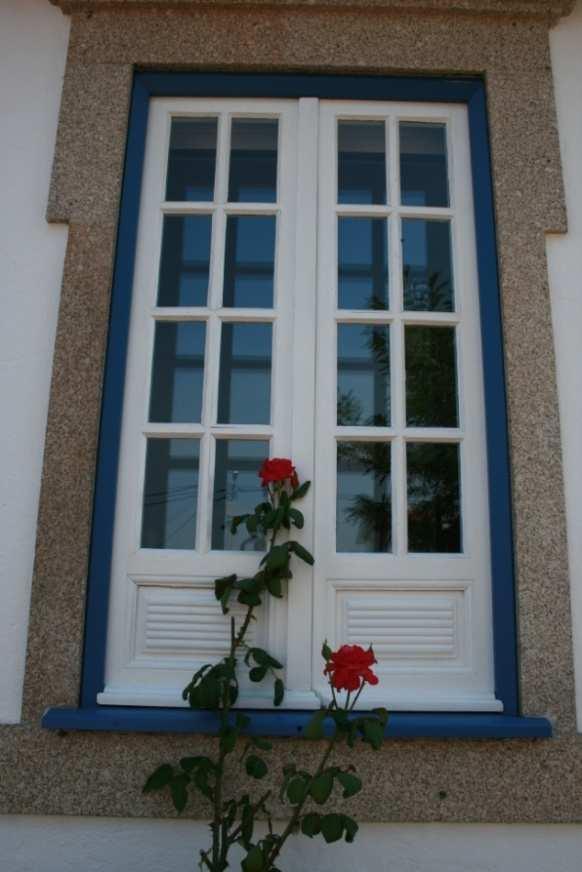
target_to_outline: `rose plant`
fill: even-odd
[[[297,833],[310,837],[321,834],[326,842],[353,841],[359,825],[349,816],[335,811],[324,815],[315,809],[329,800],[337,784],[346,800],[361,790],[362,784],[352,766],[332,765],[331,757],[344,742],[351,748],[359,740],[378,750],[381,744],[387,719],[386,709],[375,709],[372,713],[358,716],[353,710],[365,685],[379,683],[371,668],[376,660],[371,646],[367,651],[357,645],[344,645],[334,652],[323,643],[324,672],[330,685],[330,704],[314,713],[303,734],[308,740],[326,739],[319,764],[313,773],[291,764],[283,768],[278,800],[289,806],[290,816],[282,832],[275,832],[270,804],[272,790],[267,790],[255,796],[246,791],[233,796],[228,765],[242,742],[242,752],[236,761],[250,779],[261,781],[270,771],[265,756],[273,747],[263,736],[246,735],[251,718],[234,708],[239,697],[239,670],[246,665],[250,682],[261,682],[269,676],[273,679],[274,706],[282,704],[285,690],[280,673],[284,666],[264,649],[248,645],[247,634],[256,610],[267,596],[284,597],[284,585],[292,579],[291,562],[297,558],[311,565],[314,557],[298,542],[290,538],[291,528],[302,529],[305,518],[294,504],[307,494],[311,482],[301,484],[292,461],[286,458],[270,458],[263,463],[258,473],[267,496],[251,513],[233,518],[230,526],[233,533],[244,523],[249,534],[263,536],[270,543],[254,576],[240,578],[234,574],[215,580],[215,595],[226,615],[234,598],[247,609],[238,626],[230,615],[230,645],[227,654],[216,663],[202,665],[185,688],[182,696],[193,709],[214,711],[217,716],[217,746],[215,755],[183,757],[178,765],[162,764],[146,779],[144,793],[168,788],[176,811],[183,812],[188,802],[190,789],[198,792],[212,805],[211,845],[200,853],[199,868],[211,872],[222,872],[229,867],[229,854],[236,845],[246,853],[241,863],[242,872],[278,872],[276,862],[288,838]],[[266,834],[259,838],[255,833],[258,820],[266,820]]]

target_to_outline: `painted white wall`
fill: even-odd
[[[18,722],[20,715],[28,616],[42,458],[54,338],[67,228],[48,225],[44,219],[70,21],[45,0],[0,0],[0,56],[2,68],[0,84],[0,552],[0,723]]]
[[[556,353],[561,422],[569,547],[570,576],[574,632],[574,646],[578,728],[582,733],[582,151],[582,0],[578,0],[573,14],[560,22],[551,34],[551,51],[569,226],[567,236],[548,236],[547,247]]]
[[[302,836],[290,841],[283,852],[281,866],[287,870],[313,869],[320,872],[471,872],[579,872],[582,853],[582,825],[481,825],[418,824],[379,825],[363,825],[354,843],[327,845],[319,838],[310,840]],[[8,872],[116,872],[172,872],[197,869],[198,851],[209,843],[205,825],[187,821],[127,820],[114,819],[6,817],[0,819],[0,867]]]

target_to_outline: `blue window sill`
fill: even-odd
[[[79,731],[156,732],[200,734],[213,734],[217,727],[217,717],[211,712],[193,712],[188,709],[177,709],[101,706],[90,708],[73,708],[55,707],[47,709],[41,721],[42,726],[50,730]],[[543,738],[551,738],[552,728],[550,721],[542,717],[522,717],[499,714],[398,712],[390,714],[385,733],[386,738]],[[246,711],[252,717],[247,733],[257,735],[291,737],[299,737],[314,712],[308,711]]]

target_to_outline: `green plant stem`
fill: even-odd
[[[213,802],[212,839],[212,865],[209,865],[207,854],[203,854],[203,860],[212,872],[221,872],[228,867],[227,858],[228,850],[240,833],[243,825],[239,826],[237,837],[229,836],[222,818],[223,785],[224,777],[224,765],[227,754],[221,745],[218,758]],[[229,658],[235,661],[237,649],[244,644],[244,640],[254,613],[254,606],[248,606],[245,617],[237,633],[235,633],[235,621],[231,616],[231,636]],[[220,709],[221,725],[224,728],[228,726],[231,707],[229,687],[225,685]],[[279,528],[275,527],[272,533],[269,550],[275,545]],[[270,793],[266,793],[256,806],[255,810],[260,809]],[[274,507],[276,508],[274,495],[269,491]]]
[[[283,833],[266,858],[266,871],[270,870],[288,838],[295,830],[302,813],[304,807],[309,797],[309,789],[314,780],[322,774],[336,744],[338,737],[337,729],[330,739],[326,750],[314,775],[309,781],[306,787],[303,798],[299,804],[295,807],[292,815]]]

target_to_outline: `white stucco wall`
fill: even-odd
[[[567,236],[549,237],[547,246],[558,377],[568,529],[573,620],[578,729],[582,733],[582,144],[582,0],[578,0],[573,14],[559,24],[551,34],[551,51],[569,226]]]
[[[0,438],[0,664],[0,723],[18,722],[20,715],[30,592],[43,446],[55,328],[67,228],[47,225],[44,218],[70,21],[45,0],[0,0]]]
[[[520,825],[405,825],[364,825],[352,845],[338,844],[328,846],[320,839],[297,838],[289,842],[282,855],[281,866],[288,872],[309,869],[315,872],[550,872],[580,872],[582,852],[582,827],[564,825],[542,826]],[[124,820],[110,819],[7,817],[0,820],[0,868],[10,872],[107,872],[194,872],[199,849],[208,845],[206,827],[186,821]],[[2,851],[10,864],[2,866]]]

